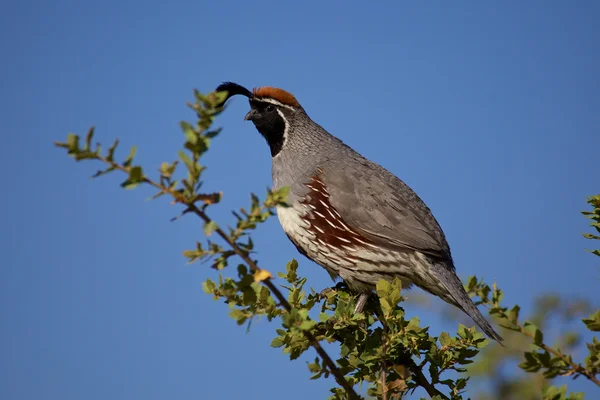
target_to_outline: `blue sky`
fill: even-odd
[[[247,398],[280,399],[284,390],[288,399],[326,398],[328,382],[310,380],[304,361],[291,362],[269,345],[276,325],[256,322],[249,333],[235,325],[224,305],[213,301],[201,291],[201,281],[216,274],[204,265],[187,266],[181,252],[202,237],[202,225],[191,216],[171,224],[178,210],[165,200],[147,202],[148,190],[125,191],[119,188],[120,176],[89,180],[99,165],[77,164],[51,145],[71,132],[84,133],[91,124],[97,126],[97,139],[107,144],[119,136],[123,149],[138,144],[138,160],[149,169],[174,158],[183,140],[177,122],[194,119],[184,102],[191,99],[193,87],[207,92],[226,79],[248,86],[275,85],[293,92],[312,118],[366,156],[382,164],[412,186],[430,206],[448,236],[460,277],[476,274],[499,283],[509,301],[530,309],[532,296],[548,291],[586,297],[598,306],[599,269],[597,260],[582,249],[590,244],[579,236],[588,226],[579,211],[585,208],[585,196],[599,193],[598,164],[600,113],[600,60],[599,3],[593,1],[505,3],[485,2],[385,2],[372,5],[336,1],[316,3],[107,1],[101,2],[64,1],[58,2],[26,1],[5,3],[0,14],[0,111],[4,128],[0,157],[4,177],[2,261],[0,292],[0,399],[173,399]],[[263,193],[270,180],[270,155],[263,140],[243,117],[249,105],[236,98],[217,124],[225,128],[207,157],[206,188],[224,191],[224,200],[211,214],[223,224],[233,222],[229,210],[248,204],[248,192]],[[255,241],[262,265],[276,272],[297,254],[274,218],[256,232]],[[318,291],[331,284],[325,271],[301,257],[301,271]],[[454,326],[441,323],[437,314],[408,308],[435,332]]]

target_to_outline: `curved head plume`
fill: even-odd
[[[272,100],[270,101],[274,103],[295,108],[301,108],[300,104],[292,94],[282,89],[269,86],[254,88],[252,92],[242,86],[233,82],[225,82],[217,87],[216,91],[227,91],[228,93],[223,103],[233,96],[238,95],[243,95],[251,100],[266,101]]]
[[[247,97],[251,100],[254,96],[253,93],[244,87],[236,83],[232,82],[224,82],[216,88],[217,92],[227,91],[227,96],[223,102],[224,103],[231,97],[237,95],[242,95]]]

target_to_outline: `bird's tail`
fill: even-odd
[[[456,274],[445,266],[440,265],[433,269],[433,271],[438,277],[439,281],[441,281],[448,292],[450,296],[446,295],[441,297],[446,301],[449,302],[458,307],[470,317],[488,337],[493,339],[500,343],[503,341],[502,337],[497,333],[475,305],[465,290],[462,283]]]

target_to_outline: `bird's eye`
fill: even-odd
[[[273,112],[275,109],[276,108],[272,105],[268,105],[266,109],[269,112]]]

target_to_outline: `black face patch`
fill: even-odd
[[[257,129],[266,140],[270,148],[272,157],[277,155],[281,150],[284,141],[285,121],[279,113],[278,110],[278,106],[270,103],[257,100],[251,100],[250,105],[253,111],[251,119]]]

